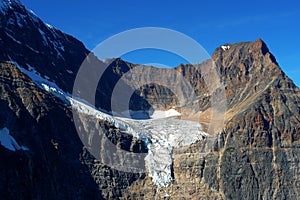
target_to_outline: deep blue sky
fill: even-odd
[[[118,33],[129,29],[149,26],[170,28],[181,32],[191,37],[200,43],[211,55],[216,47],[228,42],[231,43],[243,41],[252,41],[260,37],[266,42],[270,50],[275,56],[279,64],[288,76],[293,79],[296,84],[300,87],[300,5],[299,1],[266,1],[261,0],[243,1],[207,1],[187,0],[183,1],[159,0],[112,0],[108,1],[92,0],[79,1],[69,0],[21,0],[27,7],[35,12],[41,19],[59,29],[74,36],[82,41],[89,49],[93,49],[97,44],[111,36]],[[143,63],[156,62],[171,66],[175,66],[184,61],[174,56],[164,53],[160,55],[156,52],[152,51],[128,54],[124,58],[132,62],[139,63]]]

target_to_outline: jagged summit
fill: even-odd
[[[252,42],[242,42],[231,44],[226,44],[221,46],[216,49],[211,58],[217,63],[221,70],[231,68],[235,68],[244,65],[245,68],[242,70],[249,74],[249,67],[253,66],[248,64],[255,62],[262,62],[269,63],[268,68],[263,69],[267,71],[276,69],[277,71],[281,71],[275,58],[268,48],[266,44],[262,39],[258,38],[258,39]],[[256,66],[259,67],[259,64]],[[237,64],[240,63],[240,65]]]
[[[233,43],[226,43],[223,45],[217,48],[213,54],[213,58],[215,54],[218,54],[222,52],[226,52],[231,49],[230,53],[231,52],[234,51],[238,51],[242,49],[244,50],[248,50],[249,53],[256,52],[260,52],[264,55],[268,53],[270,53],[269,49],[264,41],[260,38],[259,38],[254,41]]]

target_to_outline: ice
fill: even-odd
[[[16,141],[10,134],[10,133],[9,129],[5,128],[4,128],[0,130],[0,141],[1,145],[8,149],[12,151],[21,150],[27,151],[28,149],[28,148],[24,146],[20,146]]]
[[[172,174],[173,154],[172,156],[173,148],[187,146],[205,138],[208,134],[203,131],[201,124],[197,122],[177,119],[180,113],[174,109],[171,109],[167,111],[154,111],[154,115],[152,115],[152,119],[144,120],[133,119],[122,117],[114,117],[106,113],[104,113],[85,103],[70,97],[67,97],[71,104],[73,109],[75,109],[80,112],[108,122],[112,124],[117,128],[119,128],[127,132],[135,137],[144,141],[148,149],[148,154],[145,159],[146,167],[150,176],[152,177],[152,181],[159,187],[165,187],[171,184],[173,180]],[[138,113],[142,113],[142,111],[134,111]]]
[[[159,187],[165,187],[172,183],[173,179],[171,170],[173,161],[172,152],[174,147],[180,147],[187,146],[200,140],[204,139],[208,134],[202,131],[202,127],[200,123],[192,121],[182,120],[177,119],[174,115],[173,117],[166,115],[164,119],[161,115],[156,119],[142,120],[125,119],[122,119],[135,127],[142,127],[142,129],[147,130],[146,135],[152,142],[147,145],[148,149],[148,154],[145,159],[146,163],[146,167],[148,170],[153,182]],[[179,115],[177,111],[172,110],[170,113]],[[154,111],[160,113],[167,113],[164,111]]]

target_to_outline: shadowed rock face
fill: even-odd
[[[6,128],[10,131],[10,135],[16,140],[19,145],[26,146],[28,150],[11,151],[0,144],[0,169],[1,173],[0,184],[0,196],[4,199],[107,199],[119,196],[127,191],[126,187],[142,175],[130,173],[123,173],[109,168],[98,162],[84,149],[73,122],[71,108],[59,99],[40,88],[25,75],[11,61],[17,62],[20,67],[30,70],[34,69],[44,78],[55,82],[65,91],[71,93],[77,70],[89,52],[80,42],[72,37],[44,24],[41,20],[31,13],[18,1],[3,1],[7,7],[1,8],[0,34],[0,130]],[[93,120],[94,126],[104,131],[106,135],[114,144],[119,145],[124,149],[130,151],[146,151],[142,143],[131,136],[103,121]],[[85,125],[89,123],[90,117],[83,115]],[[102,63],[93,56],[95,62]]]
[[[14,66],[9,63],[1,63],[0,100],[1,104],[0,125],[1,129],[6,127],[19,144],[26,146],[28,150],[21,150],[14,152],[7,149],[0,145],[0,169],[1,173],[0,184],[0,191],[2,199],[30,199],[39,198],[43,199],[64,198],[101,198],[101,194],[98,190],[98,187],[93,180],[87,167],[80,163],[79,157],[82,153],[82,145],[79,139],[76,135],[74,126],[71,120],[71,114],[70,109],[57,99],[43,91],[32,82]],[[82,181],[87,185],[82,188]]]
[[[128,184],[129,185],[138,178],[143,178],[144,174],[123,173],[109,168],[94,159],[87,150],[83,148],[83,145],[74,126],[71,109],[60,100],[51,94],[42,90],[38,87],[15,66],[10,63],[0,63],[1,74],[0,77],[0,104],[1,108],[0,117],[0,129],[7,128],[20,146],[26,146],[27,150],[11,151],[0,144],[0,169],[1,173],[0,184],[0,193],[3,199],[91,199],[114,198],[119,195],[126,193]],[[144,144],[140,141],[112,126],[107,122],[96,120],[90,116],[82,114],[82,126],[86,127],[91,126],[105,133],[106,137],[103,139],[101,149],[105,152],[105,147],[108,142],[112,142],[116,145],[121,147],[125,150],[135,152],[146,152]],[[111,187],[116,188],[111,191]]]
[[[211,61],[195,65],[181,65],[174,69],[167,69],[163,72],[168,76],[175,70],[185,78],[194,90],[199,108],[190,112],[200,116],[196,119],[204,123],[210,123],[211,94],[209,89],[218,87],[205,84],[219,78],[226,89],[227,107],[224,128],[219,133],[213,149],[207,155],[202,152],[203,143],[199,142],[186,147],[173,149],[173,169],[174,183],[167,187],[158,189],[147,174],[137,174],[120,172],[105,166],[93,158],[83,146],[74,127],[70,107],[54,96],[40,89],[9,60],[15,61],[22,67],[26,69],[34,68],[43,78],[47,77],[65,91],[71,93],[76,74],[82,62],[90,52],[76,39],[44,24],[41,20],[31,13],[18,1],[10,1],[10,8],[1,9],[0,32],[0,129],[7,128],[18,143],[25,146],[30,150],[13,152],[0,145],[0,196],[7,199],[114,199],[121,197],[132,199],[181,199],[298,199],[300,188],[300,151],[300,91],[281,69],[263,41],[259,39],[254,42],[227,44],[216,49],[212,57],[217,74],[209,74],[212,65]],[[178,94],[165,86],[156,84],[148,84],[136,89],[130,100],[130,108],[134,110],[156,108],[164,109],[180,106]],[[80,125],[87,130],[92,127],[97,131],[103,131],[107,137],[102,141],[100,151],[105,151],[106,143],[112,142],[123,149],[133,152],[147,152],[145,145],[140,141],[108,123],[83,114],[80,114]],[[140,66],[116,59],[110,65],[99,83],[96,95],[96,106],[111,110],[111,98],[114,87],[125,73],[134,69],[143,70],[142,75],[152,76],[153,70],[147,71],[149,67]],[[94,67],[105,65],[91,54],[90,61]],[[205,77],[194,69],[199,69],[210,75]],[[130,79],[124,79],[124,83],[130,86]],[[142,76],[130,76],[135,77],[146,78]]]

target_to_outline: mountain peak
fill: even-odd
[[[269,57],[270,61],[277,65],[279,65],[278,64],[275,58],[272,54],[267,46],[267,44],[260,38],[259,38],[252,42],[242,42],[231,44],[232,43],[227,43],[221,46],[216,49],[212,56],[213,60],[216,60],[221,59],[226,57],[231,58],[234,57],[238,60],[245,58],[250,56],[254,58],[265,57]],[[228,57],[228,55],[232,55],[230,56]]]
[[[270,53],[269,49],[264,41],[260,38],[259,38],[254,42],[252,43],[254,47],[255,48],[260,49],[263,54],[264,55],[268,53]]]

